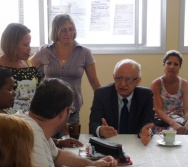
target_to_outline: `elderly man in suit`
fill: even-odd
[[[89,126],[89,133],[99,137],[109,138],[118,134],[137,134],[141,139],[143,144],[146,145],[148,144],[152,136],[152,132],[151,128],[154,126],[153,121],[154,116],[153,105],[153,95],[150,89],[138,86],[141,80],[141,65],[138,63],[130,59],[123,59],[116,64],[113,75],[114,83],[104,87],[99,88],[95,91],[93,103],[91,109],[90,119]]]

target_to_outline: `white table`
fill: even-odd
[[[138,135],[117,135],[117,136],[107,139],[109,140],[123,145],[123,149],[130,157],[133,163],[132,167],[188,167],[188,135],[176,135],[176,141],[181,141],[183,145],[179,146],[171,147],[162,146],[158,145],[157,141],[161,139],[160,136],[156,135],[153,136],[150,142],[147,146],[144,146],[141,141],[137,136]],[[89,142],[89,137],[90,139],[91,135],[82,134],[79,140],[85,144]],[[67,148],[65,149],[75,153],[75,154],[79,154],[78,153],[79,148]],[[81,150],[85,149],[85,146],[80,148]]]

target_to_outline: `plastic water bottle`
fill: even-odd
[[[93,153],[92,149],[93,150],[91,145],[92,144],[88,143],[86,145],[86,154],[88,155],[92,155],[92,151]]]

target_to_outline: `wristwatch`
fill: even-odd
[[[154,136],[152,129],[150,127],[149,130],[152,138],[153,134]]]
[[[149,130],[152,138],[153,134],[154,136],[152,129],[150,127]],[[141,130],[140,133],[138,135],[139,139],[140,138],[142,137],[140,136],[142,132]]]
[[[55,143],[56,146],[59,146],[60,143],[60,139],[57,139]]]

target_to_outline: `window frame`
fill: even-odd
[[[180,10],[181,8],[180,13],[180,20],[179,35],[179,51],[182,53],[188,53],[188,46],[185,46],[184,39],[185,33],[184,35],[185,25],[185,0],[181,0],[180,3]],[[188,4],[188,1],[187,2]]]
[[[106,44],[97,44],[99,45],[93,44],[83,44],[87,47],[90,48],[93,54],[141,54],[164,53],[166,50],[166,4],[167,4],[166,0],[161,0],[161,19],[160,46],[158,47],[150,47],[146,46],[146,37],[147,29],[146,20],[142,19],[143,20],[142,27],[142,44],[139,44],[139,30],[138,25],[139,7],[139,3],[144,3],[141,5],[145,8],[142,13],[142,18],[147,18],[147,9],[147,1],[150,1],[148,0],[135,0],[135,10],[136,8],[135,17],[135,44],[110,44],[112,45]],[[32,47],[31,46],[31,51],[32,53],[36,52],[37,49],[42,45],[49,43],[49,37],[48,33],[49,27],[49,9],[50,1],[52,0],[38,0],[39,6],[38,11],[39,9],[39,36],[40,36],[39,40],[39,44],[40,46]]]

